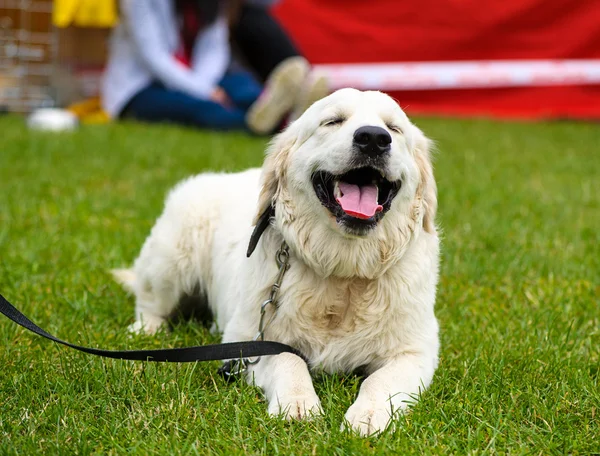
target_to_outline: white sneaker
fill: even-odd
[[[329,80],[324,74],[313,71],[306,82],[297,98],[297,101],[289,119],[291,122],[297,119],[315,102],[329,95],[330,91]]]
[[[291,57],[281,62],[272,72],[259,99],[251,106],[246,115],[246,122],[251,131],[258,134],[267,134],[273,132],[295,105],[299,93],[310,71],[310,66],[304,57]]]

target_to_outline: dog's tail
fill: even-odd
[[[134,293],[135,289],[136,276],[132,269],[114,269],[110,271],[114,279],[119,283],[129,292]]]

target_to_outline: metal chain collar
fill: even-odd
[[[271,288],[270,296],[262,303],[260,309],[260,316],[258,332],[253,339],[253,341],[259,340],[263,341],[265,332],[275,317],[275,311],[271,316],[265,324],[265,319],[267,308],[271,305],[276,310],[278,306],[277,298],[285,272],[290,268],[289,259],[289,248],[284,240],[276,254],[276,261],[279,269],[278,274]],[[236,360],[232,362],[231,368],[226,376],[233,376],[242,373],[246,370],[248,365],[256,364],[262,358],[258,357],[254,359],[245,358],[240,360]]]
[[[289,248],[285,242],[283,242],[276,255],[276,259],[279,271],[275,281],[271,288],[270,297],[261,304],[259,327],[258,331],[253,340],[264,340],[264,333],[266,329],[272,321],[276,313],[273,314],[266,324],[264,323],[267,306],[272,305],[276,310],[278,306],[277,296],[285,273],[289,267]]]

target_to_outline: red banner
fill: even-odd
[[[472,0],[297,0],[283,0],[274,10],[307,58],[329,74],[334,87],[349,86],[365,89],[380,89],[391,93],[408,112],[471,116],[476,115],[533,118],[600,118],[600,0],[511,0],[487,2]]]

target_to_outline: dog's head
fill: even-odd
[[[257,219],[257,233],[266,227],[271,216],[275,216],[275,225],[293,250],[317,272],[324,275],[376,277],[399,259],[411,239],[423,232],[435,234],[434,219],[437,205],[436,190],[429,153],[430,141],[410,121],[394,100],[381,92],[363,92],[352,89],[342,89],[315,103],[297,120],[273,140],[264,163]]]

